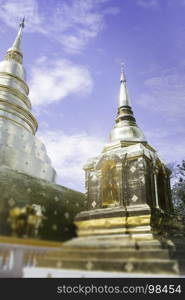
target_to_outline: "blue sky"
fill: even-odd
[[[21,17],[26,15],[26,24],[22,48],[24,55],[24,63],[27,73],[27,80],[30,87],[30,97],[33,107],[33,112],[39,123],[39,129],[37,134],[44,142],[58,174],[58,183],[79,190],[84,191],[84,173],[82,168],[87,159],[100,153],[103,147],[108,141],[109,133],[114,124],[114,120],[117,112],[117,100],[119,89],[120,61],[124,60],[129,94],[137,122],[144,132],[149,143],[158,150],[159,156],[167,162],[178,161],[185,157],[184,153],[185,145],[184,131],[185,123],[185,23],[185,0],[19,0],[0,0],[0,54],[2,58],[14,40]]]

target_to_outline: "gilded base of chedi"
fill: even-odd
[[[147,277],[151,275],[166,275],[177,276],[185,274],[185,239],[183,236],[183,231],[182,224],[177,222],[174,216],[166,219],[162,212],[152,212],[146,204],[139,207],[132,207],[126,214],[123,208],[112,209],[108,208],[102,210],[94,210],[94,213],[90,212],[83,212],[78,215],[75,222],[78,229],[78,237],[64,243],[63,247],[58,251],[54,251],[50,252],[43,257],[37,259],[36,266],[41,267],[59,268],[72,270],[116,272],[142,274]]]

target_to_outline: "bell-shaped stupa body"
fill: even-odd
[[[24,25],[24,19],[23,19],[17,35],[12,47],[8,50],[4,60],[0,62],[0,166],[5,166],[23,173],[25,173],[53,182],[55,181],[56,173],[46,152],[45,147],[41,141],[35,137],[35,134],[38,126],[37,121],[31,112],[31,103],[28,97],[29,92],[29,88],[26,82],[26,73],[22,63],[23,56],[21,50],[21,42]]]

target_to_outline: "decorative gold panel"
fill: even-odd
[[[116,168],[116,162],[112,160],[105,160],[102,164],[101,171],[102,180],[101,178],[102,199],[102,206],[109,206],[114,205],[119,203],[118,192],[118,176]]]

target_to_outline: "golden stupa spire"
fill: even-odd
[[[16,38],[11,48],[11,50],[12,50],[16,51],[21,52],[21,42],[22,38],[23,30],[25,26],[25,16],[19,26],[19,30],[17,34]]]
[[[126,83],[126,79],[124,71],[124,64],[122,61],[121,65],[121,69],[120,82],[120,86],[119,103],[119,107],[124,106],[131,106],[130,103],[129,99],[128,94]]]
[[[12,47],[7,50],[7,53],[5,57],[7,59],[13,59],[20,63],[22,63],[22,60],[23,56],[21,50],[21,45],[23,30],[25,26],[25,17],[24,17],[21,22],[19,26],[19,29],[17,35],[13,44]]]
[[[126,83],[126,79],[124,69],[124,65],[122,62],[121,66],[120,87],[119,97],[118,102],[118,113],[116,119],[116,123],[113,129],[110,134],[110,143],[120,141],[128,143],[139,142],[145,142],[146,140],[143,133],[139,127],[137,126],[135,118],[132,109],[128,94]]]

